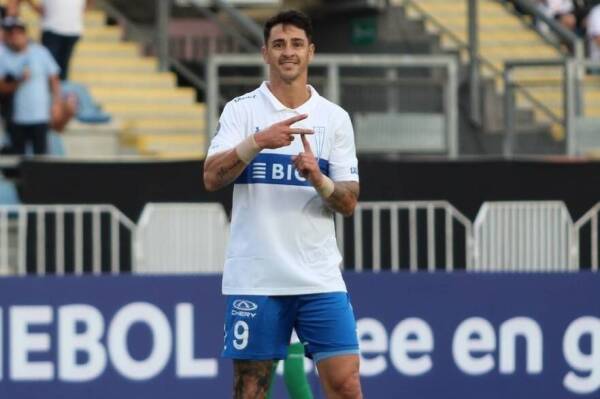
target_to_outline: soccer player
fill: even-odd
[[[268,388],[274,360],[285,358],[291,332],[295,329],[308,354],[316,363],[321,383],[328,399],[362,399],[359,375],[359,352],[354,314],[339,267],[342,259],[337,247],[334,228],[334,212],[352,215],[359,193],[357,161],[351,122],[347,112],[322,97],[308,83],[308,66],[314,55],[311,21],[298,11],[286,11],[276,15],[265,24],[262,56],[270,68],[269,80],[255,90],[234,99],[225,106],[204,165],[204,184],[210,192],[234,183],[230,241],[224,270],[222,291],[227,297],[223,356],[234,360],[234,398],[264,398]]]

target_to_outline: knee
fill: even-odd
[[[331,382],[331,388],[335,393],[337,397],[345,399],[362,399],[362,395],[360,383],[359,373],[357,371],[346,375]]]

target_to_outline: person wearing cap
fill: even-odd
[[[45,154],[47,150],[47,138],[51,117],[52,104],[61,102],[61,89],[59,77],[60,69],[50,53],[45,47],[29,40],[24,22],[17,17],[9,16],[2,20],[2,28],[4,35],[4,42],[0,64],[0,94],[13,94],[13,104],[10,136],[13,151],[18,154],[25,154],[27,146],[31,144],[34,154]]]
[[[68,76],[70,60],[76,44],[83,33],[84,23],[84,14],[85,10],[93,5],[93,0],[44,0],[40,1],[28,0],[9,0],[8,6],[9,10],[9,15],[17,15],[21,3],[25,2],[39,14],[42,18],[42,32],[41,43],[48,48],[61,69],[60,76],[61,80],[67,80]]]

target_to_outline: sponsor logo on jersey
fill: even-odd
[[[253,95],[241,96],[234,99],[234,102],[239,102],[243,100],[249,99],[253,99],[256,98],[256,94]]]
[[[242,299],[234,300],[233,305],[232,304],[233,309],[231,313],[234,316],[247,317],[254,318],[256,315],[255,311],[258,309],[258,305],[251,301]]]
[[[310,182],[299,174],[294,166],[291,155],[273,154],[259,154],[246,168],[236,181],[237,184],[256,184],[260,183],[267,184],[285,185],[306,186],[310,186]],[[319,159],[318,161],[320,169],[325,175],[329,175],[329,164],[327,160]]]

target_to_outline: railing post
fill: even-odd
[[[481,125],[481,103],[480,80],[479,46],[478,29],[478,0],[468,0],[468,25],[469,47],[469,59],[470,63],[469,68],[470,100],[470,115],[471,121],[478,125]]]
[[[156,25],[158,52],[157,50],[159,61],[159,71],[167,71],[169,68],[169,25],[171,4],[171,0],[155,0],[156,8]]]
[[[575,156],[577,153],[577,140],[575,128],[575,120],[577,113],[577,99],[576,88],[578,79],[577,74],[579,67],[579,60],[567,60],[565,64],[564,79],[564,91],[565,95],[564,104],[566,143],[566,152],[568,156]]]
[[[218,71],[218,64],[215,58],[217,56],[211,55],[206,62],[206,80],[207,84],[206,99],[206,116],[207,136],[206,151],[212,138],[216,133],[218,121],[218,101],[219,97],[218,92],[218,88],[219,84],[218,79],[219,78]]]
[[[514,111],[515,105],[515,96],[512,79],[512,66],[507,64],[505,66],[503,78],[504,82],[504,119],[505,135],[503,149],[503,156],[508,159],[512,158],[514,149],[515,122],[515,115]]]
[[[458,67],[456,59],[451,59],[447,65],[447,81],[444,94],[444,112],[446,116],[446,135],[448,154],[451,159],[456,159],[459,154],[458,121],[458,105],[459,101],[458,94]]]
[[[327,96],[330,101],[336,104],[340,104],[340,90],[339,65],[333,62],[330,62],[327,67],[327,75],[328,79],[327,92]]]

